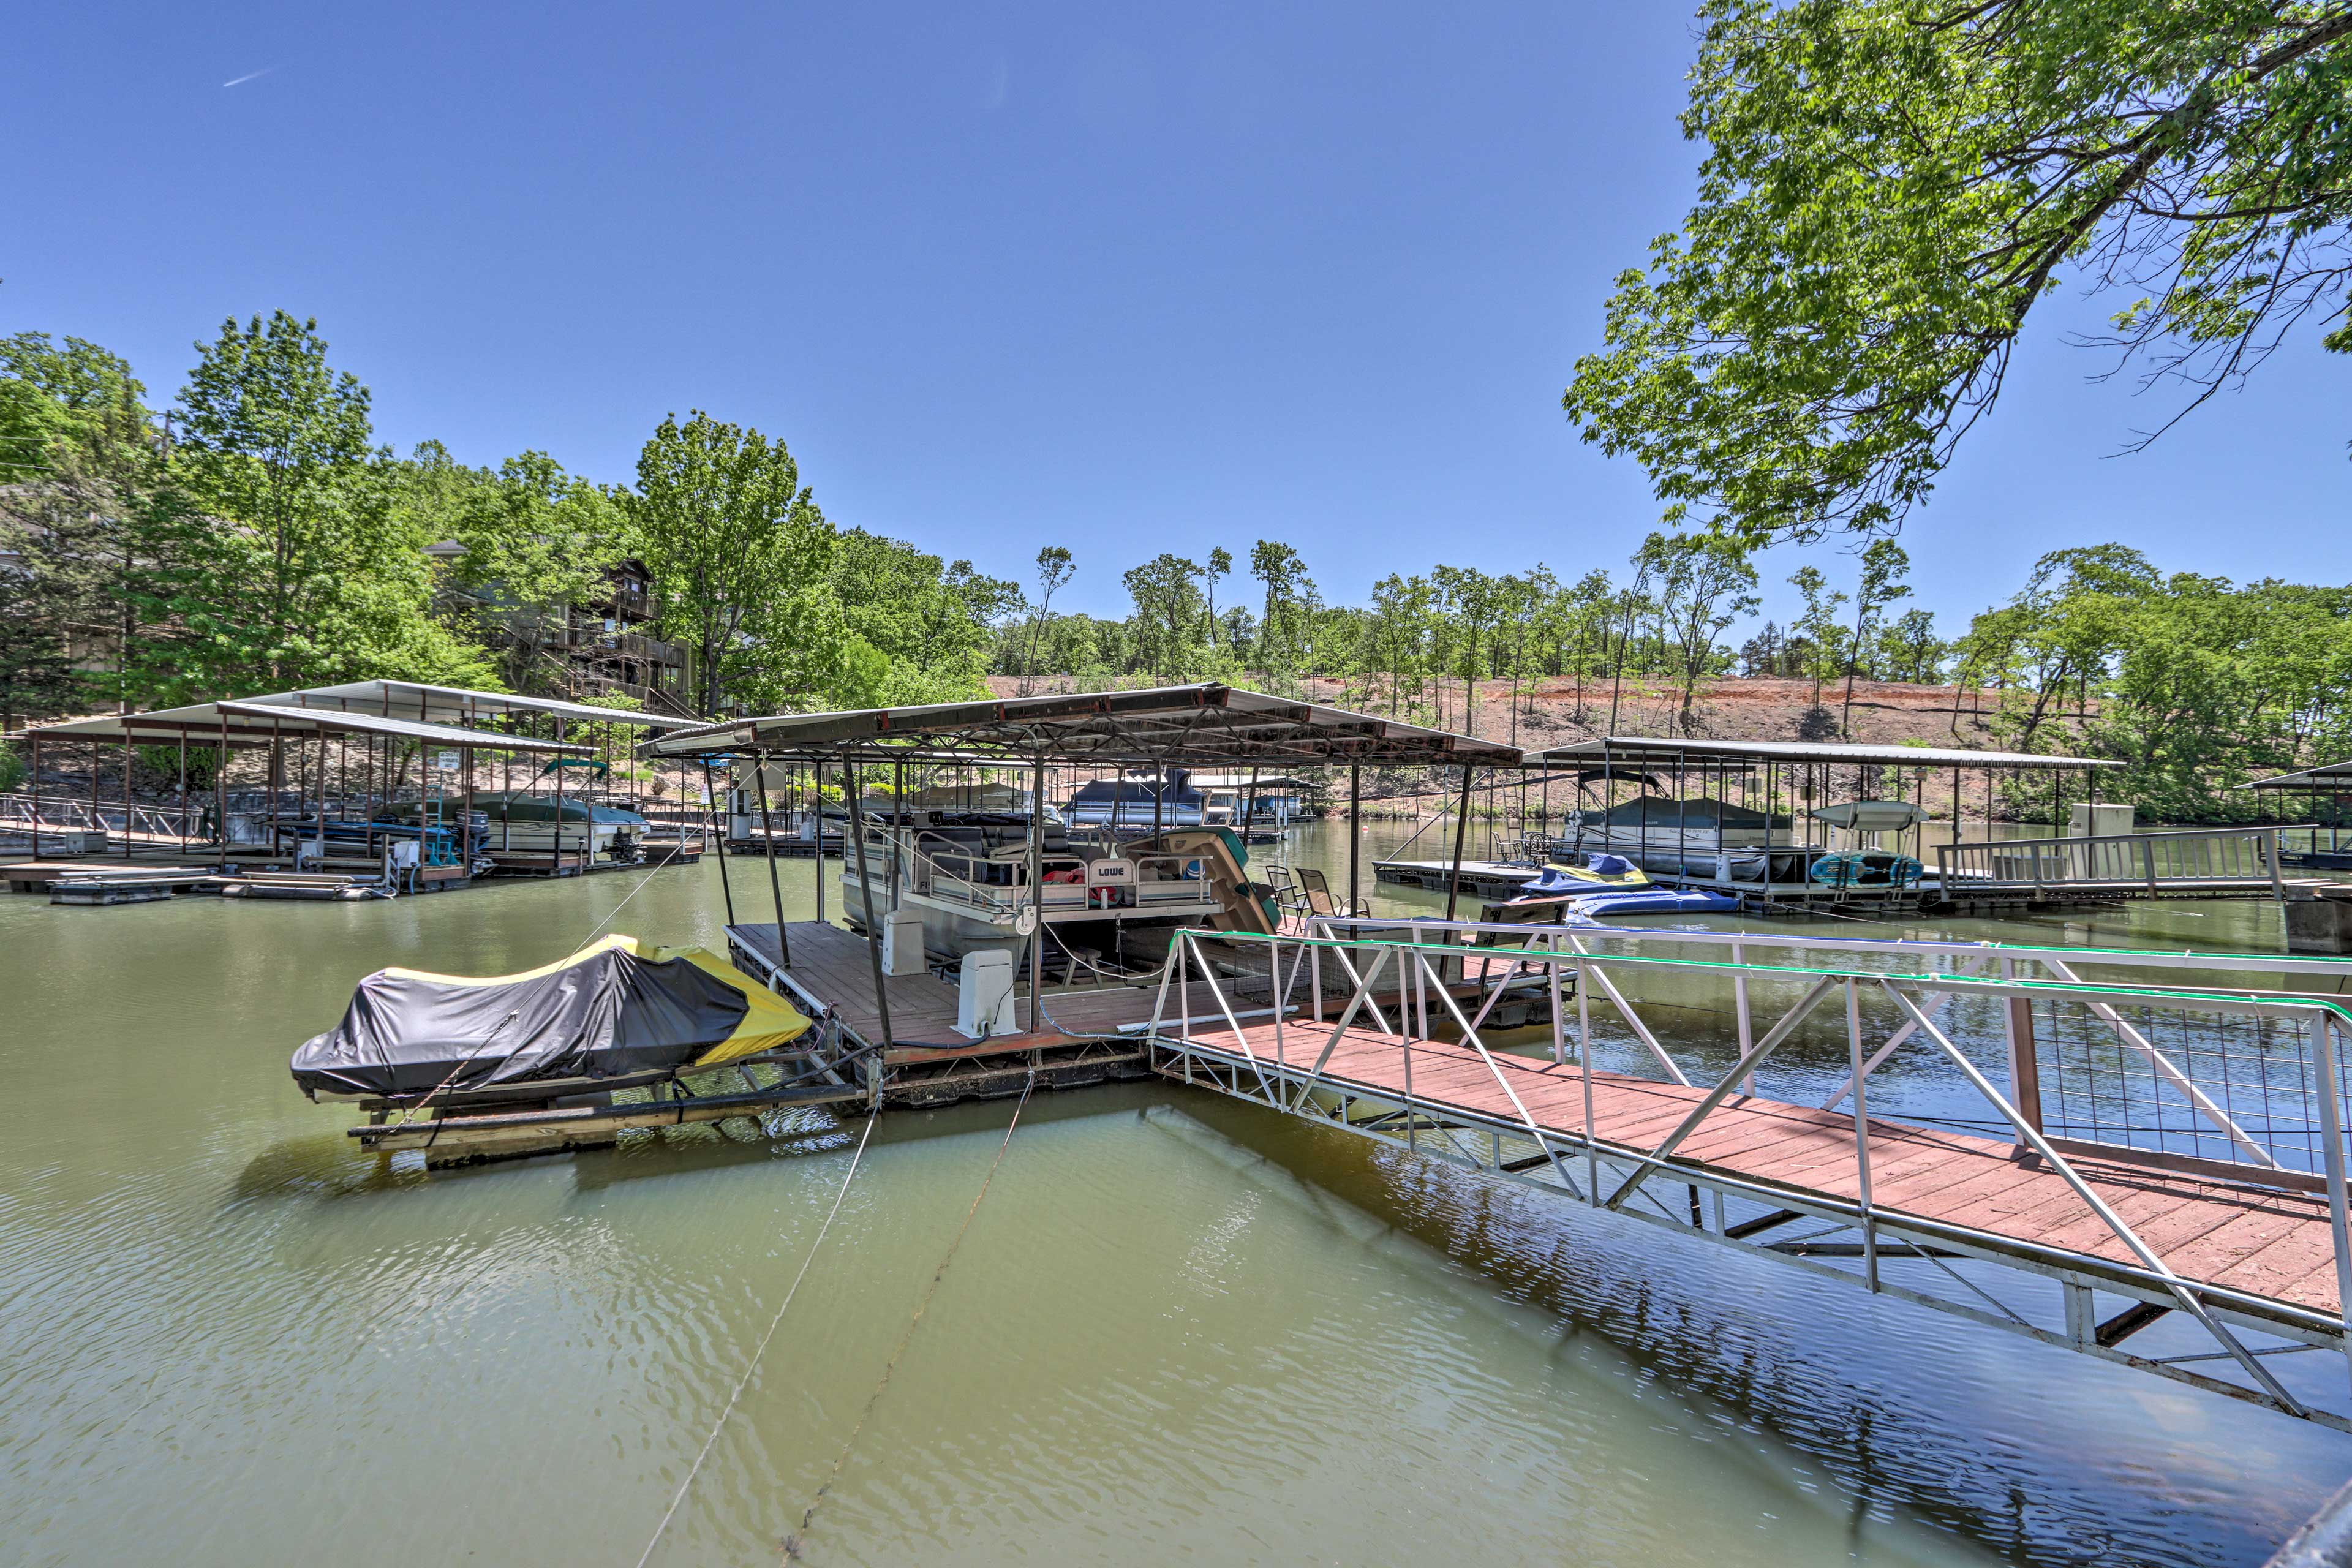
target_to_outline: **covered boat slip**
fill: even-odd
[[[2240,787],[2253,794],[2266,822],[2290,824],[2281,827],[2281,861],[2296,871],[2352,871],[2352,837],[2344,833],[2347,800],[2352,800],[2352,759],[2254,780]],[[2282,818],[2281,808],[2293,802],[2294,814]]]
[[[396,682],[372,681],[37,726],[25,732],[34,763],[30,789],[0,802],[0,837],[34,859],[62,854],[214,856],[216,863],[394,876],[402,891],[438,890],[490,872],[576,872],[613,859],[624,837],[628,859],[643,853],[638,818],[616,814],[609,726],[676,722],[582,704]],[[135,747],[168,752],[178,785],[165,803],[137,799],[131,784]],[[65,797],[42,786],[45,762],[60,756],[89,757],[92,784],[87,796]],[[230,787],[229,760],[258,750],[268,756],[265,788]],[[100,796],[98,774],[114,762],[124,782],[112,799]],[[567,737],[567,726],[593,720],[601,729],[595,744]]]
[[[886,976],[884,928],[923,898],[939,902],[936,873],[926,895],[908,873],[908,849],[862,812],[848,822],[850,862],[871,868],[838,889],[863,942],[824,921],[826,879],[819,878],[819,921],[786,921],[772,876],[769,889],[778,919],[761,926],[744,920],[732,882],[724,884],[731,943],[744,960],[883,1048],[1014,1057],[1076,1032],[1092,1039],[1150,1019],[1146,993],[1133,983],[1155,978],[1167,951],[1164,935],[1130,973],[1070,952],[1052,954],[1058,972],[1101,984],[1047,989],[1048,951],[1075,921],[1148,916],[1165,927],[1188,921],[1212,929],[1271,930],[1281,913],[1229,831],[1213,826],[1171,834],[1163,817],[1160,849],[1198,869],[1147,881],[1157,842],[1084,856],[1074,880],[1048,877],[1055,827],[1045,816],[1050,772],[1140,770],[1154,780],[1191,767],[1222,767],[1229,775],[1292,778],[1304,767],[1347,767],[1352,801],[1364,765],[1459,768],[1517,766],[1516,748],[1212,684],[1137,691],[1026,698],[979,703],[747,720],[660,736],[640,748],[648,755],[748,764],[763,796],[779,761],[835,779],[851,798],[863,798],[887,767],[894,800],[935,784],[926,773],[989,767],[1026,784],[1031,810],[1026,828],[989,850],[991,918],[1017,952],[1026,984],[1017,989],[1017,1025],[983,1042],[957,1036],[958,989],[901,955]],[[1362,902],[1352,811],[1348,908]],[[1096,874],[1115,859],[1139,873],[1118,882]],[[1150,892],[1169,894],[1165,909],[1151,907]]]
[[[1661,881],[1725,892],[1758,911],[1783,906],[1949,902],[1969,874],[1964,867],[1938,875],[1937,841],[1958,845],[1972,806],[1990,832],[1998,781],[2045,778],[2060,819],[2067,800],[2096,802],[2099,773],[2118,764],[2089,758],[1953,749],[1822,742],[1611,737],[1528,753],[1528,763],[1547,787],[1565,773],[1578,803],[1564,823],[1522,839],[1517,858],[1533,862],[1604,852],[1627,855]],[[1924,805],[1929,779],[1949,780],[1949,799],[1939,820]]]

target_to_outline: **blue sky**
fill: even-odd
[[[1161,550],[1293,542],[1330,598],[1357,598],[1391,569],[1619,566],[1658,515],[1640,470],[1579,444],[1558,407],[1575,355],[1595,345],[1609,280],[1686,209],[1697,154],[1675,126],[1692,32],[1679,5],[1112,8],[717,5],[48,6],[16,15],[0,75],[0,329],[82,334],[126,353],[163,399],[223,317],[279,307],[318,318],[338,361],[373,388],[380,437],[403,447],[431,436],[477,463],[537,447],[598,479],[622,480],[662,414],[698,406],[787,438],[830,515],[1016,576],[1044,543],[1078,555],[1070,607],[1119,612],[1119,572]],[[2347,580],[2345,360],[2302,342],[2143,456],[2113,455],[2163,410],[2055,340],[2055,318],[2021,354],[2003,403],[1906,533],[1919,601],[1951,619],[2007,595],[2045,549],[2121,539],[2175,570]],[[1766,560],[1773,588],[1806,557],[1843,578],[1853,564],[1827,546]]]

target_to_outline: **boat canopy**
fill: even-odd
[[[1080,787],[1071,797],[1072,805],[1124,802],[1151,803],[1156,797],[1171,804],[1181,803],[1197,805],[1202,799],[1202,791],[1194,785],[1187,770],[1177,768],[1160,775],[1129,774],[1117,779],[1090,781]]]
[[[1766,813],[1713,799],[1664,797],[1645,795],[1622,803],[1605,812],[1584,813],[1587,821],[1614,827],[1639,827],[1666,829],[1758,828],[1790,826],[1787,816],[1769,816]]]
[[[1840,803],[1810,811],[1807,816],[1833,826],[1870,832],[1902,831],[1928,819],[1929,812],[1915,802],[1865,800]]]
[[[648,820],[635,812],[567,796],[559,803],[554,795],[516,791],[477,794],[471,797],[473,810],[492,821],[531,822],[553,822],[559,819],[566,823],[588,823],[643,826]],[[454,808],[462,805],[466,798],[461,792],[451,792],[438,804]],[[413,816],[419,808],[418,803],[407,802],[394,808],[399,816]]]
[[[379,971],[361,981],[340,1024],[301,1045],[290,1062],[295,1083],[308,1093],[367,1094],[397,1099],[559,1079],[600,1079],[713,1067],[791,1042],[811,1027],[811,1021],[783,999],[707,950],[659,948],[615,934],[538,970],[495,977],[454,976],[398,968]]]

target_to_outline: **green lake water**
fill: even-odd
[[[1754,1563],[2254,1563],[2351,1472],[2352,1443],[2327,1432],[1170,1084],[1040,1095],[1004,1147],[1009,1101],[885,1117],[792,1308],[652,1561],[667,1564],[767,1564],[832,1478],[801,1553],[807,1563],[1575,1563],[1647,1568]],[[358,977],[386,963],[492,974],[562,956],[628,899],[611,930],[719,945],[720,870],[710,864],[351,906],[205,900],[94,910],[0,897],[0,1563],[635,1563],[840,1191],[858,1127],[814,1116],[752,1143],[698,1130],[592,1153],[432,1173],[352,1151],[350,1110],[308,1104],[286,1076],[293,1046],[335,1020]],[[2209,903],[1955,931],[1966,935],[2277,950],[2273,908]],[[877,1383],[1002,1147],[1003,1163],[880,1398]],[[745,918],[770,918],[764,867],[730,863]],[[814,867],[784,863],[786,913],[813,913]],[[1339,871],[1345,857],[1327,827],[1298,850]]]

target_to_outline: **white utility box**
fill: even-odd
[[[1013,989],[1016,964],[1013,953],[999,950],[983,950],[968,952],[961,961],[956,1032],[969,1038],[978,1039],[1018,1032]]]
[[[920,912],[916,910],[898,910],[884,918],[882,952],[884,973],[890,976],[920,975],[927,972],[924,930]]]
[[[2136,808],[2128,804],[2098,804],[2076,803],[2070,807],[2069,837],[2106,837],[2130,835],[2136,831]]]

